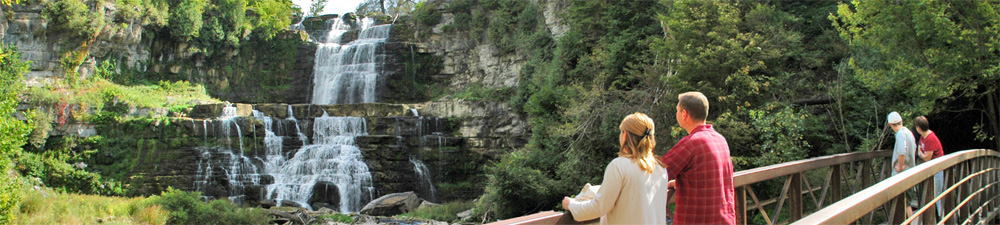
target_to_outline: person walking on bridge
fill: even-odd
[[[619,139],[620,143],[619,156],[610,162],[606,168],[601,186],[593,199],[582,201],[566,197],[562,201],[563,208],[568,210],[575,221],[585,221],[595,219],[607,215],[606,220],[602,219],[601,223],[618,224],[666,224],[666,217],[667,185],[668,179],[667,172],[656,158],[653,152],[655,146],[654,127],[653,120],[643,113],[634,113],[624,118],[620,125],[620,132]]]
[[[937,158],[943,156],[943,149],[941,144],[935,133],[929,129],[929,122],[925,116],[920,116],[913,120],[917,131],[921,136],[917,150],[919,157],[926,162]],[[935,196],[939,195],[943,189],[943,171],[934,174],[934,190]],[[936,204],[937,211],[939,218],[942,216],[943,210],[941,202],[939,200]]]
[[[709,107],[709,103],[705,95],[699,92],[687,92],[679,95],[678,100],[676,118],[680,126],[688,132],[687,136],[683,138],[661,158],[669,173],[675,180],[670,182],[668,186],[675,187],[677,197],[674,224],[680,225],[689,224],[736,224],[734,189],[733,182],[733,166],[727,141],[724,137],[713,129],[712,125],[706,123]]]
[[[915,166],[915,152],[916,150],[915,137],[909,129],[902,125],[902,118],[898,112],[892,111],[887,117],[887,122],[892,130],[895,132],[895,142],[892,155],[892,170],[891,175],[895,175]],[[904,208],[907,216],[912,215],[912,207],[917,207],[917,192],[912,188],[905,192],[904,201],[906,204]]]

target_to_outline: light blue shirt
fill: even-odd
[[[903,155],[905,160],[904,164],[906,168],[902,169],[904,171],[915,166],[915,159],[916,145],[915,138],[913,134],[909,129],[905,127],[901,127],[895,134],[895,144],[893,149],[892,164],[892,175],[899,173],[895,171],[895,166],[898,159],[899,155]]]

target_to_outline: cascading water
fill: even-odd
[[[224,108],[222,113],[217,120],[221,125],[217,137],[226,139],[226,146],[217,148],[209,147],[202,147],[196,148],[201,152],[202,156],[199,162],[198,174],[195,183],[196,190],[205,192],[209,188],[213,186],[210,180],[212,176],[216,166],[225,172],[226,177],[224,186],[229,187],[226,191],[229,199],[234,202],[238,203],[242,203],[246,197],[244,193],[244,189],[250,186],[255,186],[260,185],[261,176],[260,171],[250,158],[244,155],[242,132],[237,121],[237,108],[229,105]],[[235,128],[239,149],[233,147],[233,140],[232,128]],[[203,122],[206,126],[209,122]],[[212,162],[222,162],[214,164]],[[206,130],[207,135],[207,125]]]
[[[285,120],[291,121],[295,126],[298,139],[300,140],[303,146],[309,144],[307,143],[308,139],[307,136],[301,132],[300,125],[299,127],[298,121],[295,117],[291,105],[289,105],[287,111],[288,109],[288,115],[289,117]]]
[[[267,186],[267,199],[276,199],[278,203],[284,200],[289,200],[309,208],[308,201],[312,195],[313,187],[319,182],[330,182],[336,185],[339,191],[341,212],[358,212],[363,204],[363,196],[370,201],[373,190],[372,178],[367,166],[363,161],[360,149],[353,143],[356,136],[367,135],[365,118],[355,117],[330,117],[324,112],[323,116],[314,120],[314,144],[304,146],[290,159],[270,174],[275,178],[275,183]]]
[[[341,18],[333,23],[324,41],[320,43],[315,55],[314,78],[314,84],[312,104],[338,104],[374,102],[376,85],[383,68],[385,56],[377,52],[389,37],[391,25],[374,25],[374,19],[366,18],[360,21],[361,30],[357,39],[341,46],[341,38],[350,28]]]
[[[411,156],[408,160],[414,165],[414,169],[419,177],[420,181],[420,191],[430,195],[428,200],[432,201],[437,201],[437,192],[434,186],[430,172],[429,168],[420,160]]]
[[[264,140],[265,146],[265,157],[263,160],[264,170],[265,174],[273,174],[275,169],[280,167],[286,161],[282,154],[283,138],[275,134],[272,127],[274,123],[273,119],[254,109],[253,116],[262,121],[265,129],[265,136]]]

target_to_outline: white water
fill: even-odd
[[[308,144],[308,139],[306,135],[302,133],[297,119],[295,117],[291,105],[289,105],[287,111],[288,109],[288,118],[285,119],[291,121],[295,124],[295,126],[296,130],[298,139],[300,140],[303,146]]]
[[[312,188],[319,182],[325,181],[333,183],[338,187],[340,198],[340,212],[358,212],[363,205],[362,197],[366,195],[368,200],[372,199],[373,188],[371,175],[358,147],[353,144],[356,136],[367,135],[365,119],[356,117],[330,117],[324,113],[323,117],[314,119],[314,144],[303,146],[293,157],[270,173],[275,179],[275,183],[267,186],[267,199],[274,199],[279,203],[283,200],[289,200],[309,208],[308,201],[312,194]]]
[[[434,187],[430,171],[426,165],[420,160],[411,156],[408,160],[414,165],[414,169],[417,173],[420,179],[420,187],[421,191],[427,191],[429,195],[430,201],[437,201],[437,192],[435,187]]]
[[[217,133],[217,137],[226,139],[226,146],[221,148],[198,148],[202,155],[199,164],[199,168],[195,183],[196,190],[203,191],[210,185],[214,168],[211,161],[223,162],[217,167],[224,171],[226,176],[228,199],[237,203],[241,203],[245,200],[244,188],[248,186],[260,185],[260,171],[250,158],[245,156],[244,152],[241,128],[236,120],[237,116],[237,108],[230,104],[223,108],[222,113],[217,119],[221,125],[221,130]],[[239,149],[233,147],[232,128],[235,127]],[[207,121],[203,122],[205,126],[207,136]]]
[[[383,45],[389,36],[391,25],[374,25],[374,19],[366,18],[359,21],[362,29],[358,35],[357,39],[343,45],[340,44],[342,35],[351,28],[339,19],[333,23],[323,42],[319,43],[315,56],[314,77],[313,104],[341,104],[374,102],[376,85],[383,68],[384,60],[384,55],[376,53]]]

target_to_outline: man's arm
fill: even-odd
[[[902,172],[905,167],[905,160],[904,155],[898,155],[897,158],[896,163],[894,166],[895,171],[898,173],[898,172]]]
[[[933,152],[928,151],[928,152],[923,151],[923,149],[918,148],[917,152],[920,158],[925,162],[929,161],[931,160],[933,156]]]

